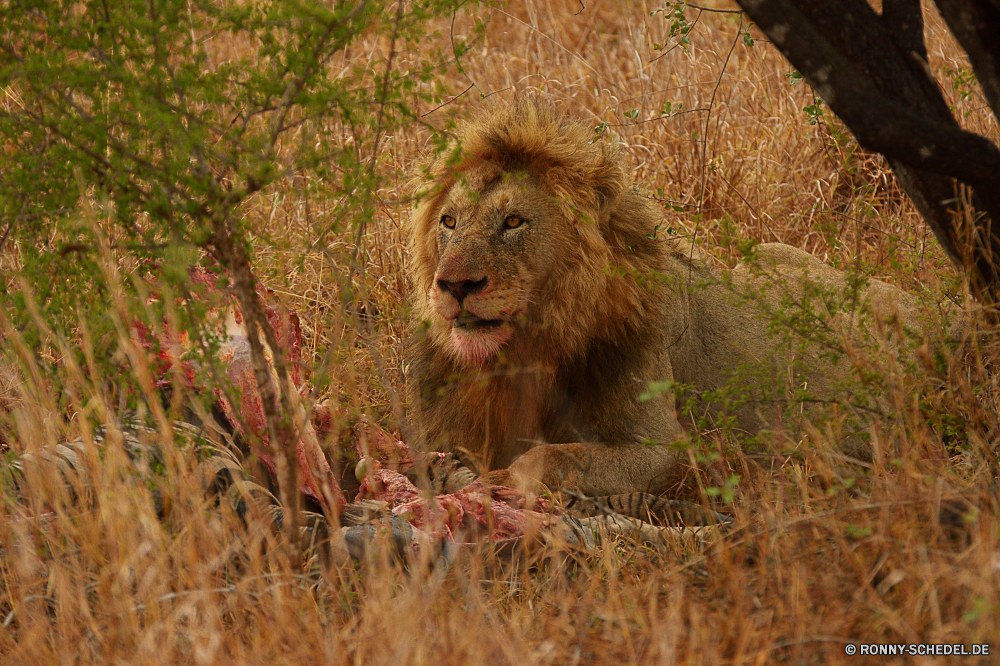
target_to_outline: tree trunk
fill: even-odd
[[[1000,302],[1000,234],[992,226],[992,219],[1000,219],[1000,149],[984,137],[960,129],[927,65],[920,0],[884,0],[881,16],[863,0],[842,0],[832,3],[803,0],[739,0],[740,5],[852,132],[863,147],[884,154],[903,187],[953,262],[963,271],[976,298],[995,316]],[[937,0],[945,19],[969,55],[992,109],[996,115],[1000,93],[997,65],[1000,61],[1000,4],[995,0]]]

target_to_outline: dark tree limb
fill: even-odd
[[[919,0],[886,0],[881,17],[863,0],[841,0],[835,4],[803,0],[740,0],[741,6],[846,125],[864,148],[885,154],[903,186],[952,260],[965,271],[974,294],[986,305],[1000,305],[1000,235],[992,229],[991,219],[1000,219],[1000,149],[984,137],[960,129],[927,65]],[[981,4],[987,0],[943,0],[963,4]],[[972,187],[972,197],[964,196],[959,183]],[[975,214],[966,209],[971,203]]]
[[[882,26],[889,34],[898,50],[902,53],[914,53],[924,61],[928,60],[923,35],[923,19],[920,0],[883,0],[881,19]]]
[[[953,34],[969,57],[974,72],[983,90],[984,95],[995,117],[1000,121],[1000,2],[989,2],[982,0],[934,0]]]

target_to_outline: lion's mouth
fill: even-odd
[[[462,313],[452,321],[453,328],[484,329],[495,328],[500,326],[505,322],[501,319],[484,319],[468,313]]]
[[[451,320],[452,326],[450,334],[451,345],[462,361],[466,363],[481,366],[487,364],[513,336],[513,329],[508,319],[488,319],[477,316],[463,309],[458,316]]]

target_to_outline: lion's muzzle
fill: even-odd
[[[465,298],[470,295],[480,292],[486,287],[487,281],[486,276],[479,279],[469,279],[455,280],[437,279],[437,285],[442,291],[450,293],[458,302],[461,305]]]
[[[465,364],[482,365],[494,358],[503,346],[513,338],[514,326],[510,314],[518,309],[516,299],[510,300],[513,294],[502,279],[498,279],[470,262],[452,257],[444,259],[439,265],[429,296],[434,308],[446,325],[450,325],[449,346],[452,353]]]

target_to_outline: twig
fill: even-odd
[[[697,207],[697,204],[692,204],[674,200],[663,198],[656,197],[651,195],[639,195],[643,198],[673,205],[677,205],[687,207]]]
[[[702,138],[703,146],[702,181],[701,192],[699,199],[699,213],[704,203],[704,198],[707,182],[707,142],[712,110],[714,106],[714,102],[728,63],[742,32],[743,20],[742,12],[738,12],[740,15],[740,22],[738,31],[720,71],[719,77],[714,88],[708,109],[708,114],[705,121],[705,127]]]
[[[488,94],[484,95],[483,99],[489,98],[490,97],[496,94],[503,92],[512,88],[512,86],[509,86],[492,92]]]
[[[704,12],[724,14],[741,14],[745,13],[741,10],[728,10],[713,8],[709,8],[696,5],[687,2],[687,6],[700,12]]]
[[[450,104],[460,98],[476,85],[472,82],[467,88],[457,95],[453,97],[449,100],[441,104],[420,116],[421,118],[425,117]],[[0,248],[2,248],[1,244]]]
[[[663,115],[652,118],[642,121],[638,121],[630,123],[616,123],[606,125],[609,127],[626,127],[643,124],[673,117],[690,113],[707,111],[711,112],[709,108],[696,108]]]
[[[670,48],[663,53],[654,58],[647,63],[648,64],[655,62],[664,57],[683,44],[684,42],[680,41]],[[695,19],[690,25],[688,32],[692,31],[700,20],[702,14],[700,11],[698,15]]]

